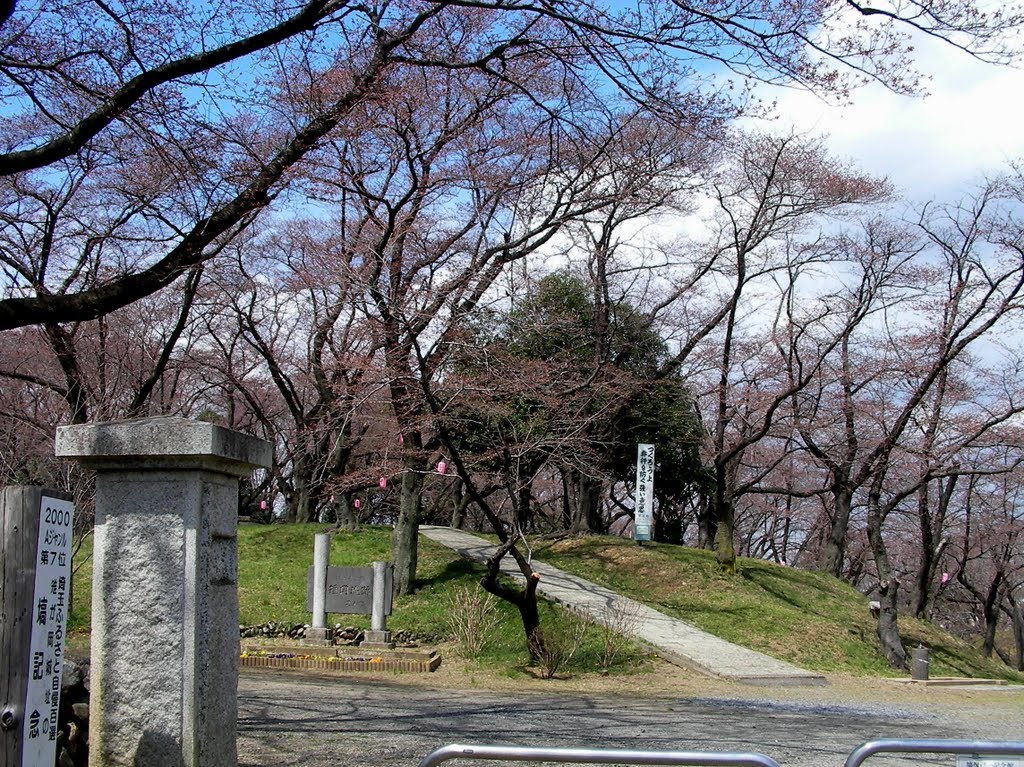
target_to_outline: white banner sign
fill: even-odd
[[[36,551],[34,595],[31,612],[31,633],[27,689],[24,714],[22,766],[54,765],[65,628],[70,606],[67,602],[71,573],[71,544],[74,507],[73,503],[44,496],[41,500],[39,534]]]
[[[652,539],[653,521],[653,500],[655,456],[655,448],[653,444],[639,444],[637,462],[634,519],[634,539],[638,541],[648,541]]]

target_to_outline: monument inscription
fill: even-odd
[[[325,612],[330,613],[371,615],[373,611],[373,568],[364,567],[329,566],[326,573],[325,604]],[[392,608],[393,582],[392,572],[389,567],[386,572],[385,595],[385,614],[390,615]],[[314,569],[311,565],[307,572],[307,610],[313,611]]]

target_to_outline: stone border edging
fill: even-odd
[[[441,656],[435,652],[421,654],[422,658],[398,657],[389,657],[385,655],[375,655],[369,658],[315,657],[275,657],[271,655],[251,655],[244,652],[240,657],[240,666],[246,668],[267,668],[293,670],[308,670],[350,672],[382,672],[389,671],[418,672],[422,673],[435,671],[441,664]]]

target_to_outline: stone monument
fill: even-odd
[[[236,764],[237,681],[239,657],[236,536],[238,508],[238,480],[256,468],[270,466],[271,444],[213,424],[173,417],[60,427],[57,432],[56,453],[96,470],[96,516],[93,560],[92,675],[90,710],[90,767],[222,767]]]

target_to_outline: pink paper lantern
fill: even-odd
[[[444,460],[438,462],[436,469],[439,474],[444,475],[446,472],[447,464]]]
[[[355,499],[353,504],[356,509],[360,508],[361,502],[359,498]]]
[[[379,486],[381,489],[385,489],[387,485],[387,479],[383,476],[379,478]]]

